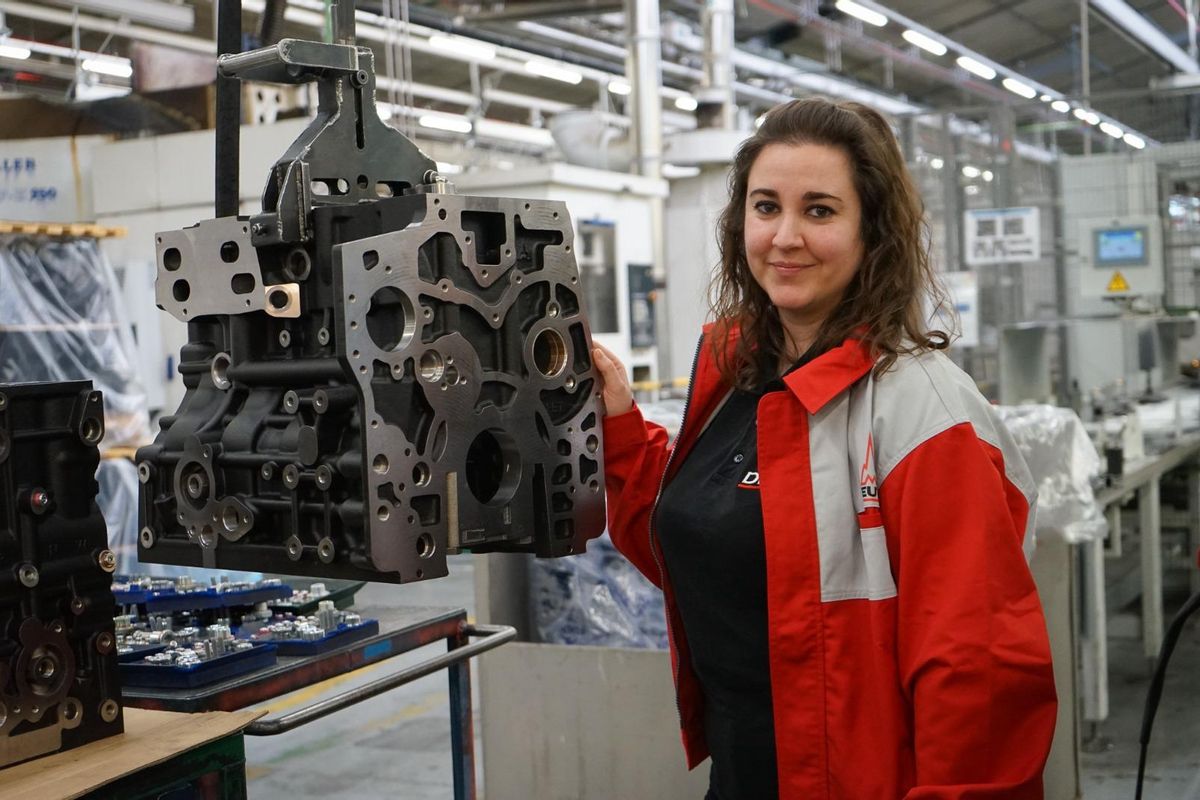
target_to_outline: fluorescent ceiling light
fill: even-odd
[[[1002,85],[1010,91],[1018,95],[1027,99],[1032,99],[1038,94],[1035,89],[1020,81],[1010,77],[1005,77],[1002,81]]]
[[[1049,95],[1044,93],[1040,95],[1039,99],[1044,102],[1050,102],[1053,98]]]
[[[1132,133],[1125,133],[1123,137],[1123,141],[1130,146],[1136,149],[1143,149],[1145,146],[1145,141],[1140,137]]]
[[[441,114],[423,114],[418,119],[419,126],[456,133],[469,133],[472,129],[471,121],[462,116]]]
[[[836,8],[846,14],[867,23],[875,26],[882,27],[886,25],[888,20],[886,16],[874,10],[865,7],[851,0],[837,0],[836,4]]]
[[[990,67],[968,56],[961,56],[956,59],[956,63],[965,70],[973,74],[986,80],[990,80],[996,77],[996,71]]]
[[[662,178],[672,179],[694,177],[700,174],[700,168],[697,166],[684,166],[668,163],[663,163],[661,170]]]
[[[981,174],[981,176],[985,182],[990,182],[994,179],[994,175],[992,171],[988,170],[984,170]]]
[[[437,161],[436,163],[437,171],[444,175],[453,175],[463,173],[463,168],[461,165],[449,162]]]
[[[129,78],[133,72],[131,62],[127,59],[103,58],[89,58],[84,59],[81,66],[86,71],[122,78]]]
[[[964,192],[968,195],[977,195],[980,191],[980,187],[975,184],[971,184],[964,187]]]
[[[968,178],[975,178],[980,176],[981,172],[977,167],[970,165],[966,165],[962,167],[962,174]]]
[[[929,162],[932,169],[939,170],[943,168],[944,162],[942,158],[935,157]]]
[[[503,140],[519,144],[528,147],[536,147],[547,148],[554,145],[554,138],[548,129],[484,118],[477,120],[475,128],[475,134],[480,137]]]
[[[29,58],[32,52],[30,49],[10,44],[0,44],[0,57],[19,60],[24,60]]]
[[[117,86],[101,83],[91,83],[84,81],[78,81],[74,87],[73,98],[76,102],[88,102],[127,96],[132,92],[130,86]]]
[[[674,102],[675,107],[683,111],[695,111],[698,107],[698,101],[690,95],[683,95],[676,98]]]
[[[632,91],[632,87],[627,81],[616,79],[609,81],[607,87],[608,91],[614,94],[621,95],[630,95]]]
[[[579,84],[582,80],[582,74],[578,71],[539,59],[531,59],[525,63],[525,70],[533,74],[571,84]]]
[[[1092,111],[1081,108],[1077,108],[1071,113],[1078,119],[1092,125],[1097,125],[1100,121],[1100,117]]]
[[[1107,121],[1103,121],[1099,123],[1099,128],[1108,135],[1116,139],[1121,139],[1125,132],[1119,127],[1112,123]]]
[[[441,51],[463,55],[481,60],[490,61],[496,59],[496,49],[492,46],[474,39],[458,36],[449,36],[437,34],[430,36],[429,41],[430,46]]]
[[[1067,101],[1061,100],[1056,100],[1050,104],[1052,109],[1061,113],[1066,113],[1070,111],[1070,105]]]
[[[192,6],[156,0],[48,0],[52,3],[76,9],[154,25],[160,27],[178,31],[192,31],[195,26],[195,15]]]
[[[905,30],[902,34],[902,38],[914,45],[937,56],[945,55],[948,49],[944,44],[924,34],[914,30]]]

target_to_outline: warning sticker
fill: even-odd
[[[1120,271],[1115,271],[1112,277],[1106,286],[1106,292],[1125,292],[1130,290],[1130,286]]]

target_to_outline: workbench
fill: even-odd
[[[125,732],[70,750],[41,757],[0,770],[0,800],[67,800],[71,798],[93,798],[97,800],[147,800],[190,787],[203,787],[204,796],[220,800],[242,800],[247,797],[243,731],[266,712],[260,711],[216,712],[189,714],[126,708],[124,714]]]
[[[1108,668],[1106,559],[1122,555],[1121,505],[1136,493],[1138,503],[1143,651],[1148,659],[1156,659],[1162,642],[1164,626],[1160,481],[1164,474],[1181,467],[1188,466],[1189,549],[1194,554],[1200,545],[1200,474],[1195,463],[1200,457],[1200,433],[1192,433],[1180,437],[1165,451],[1127,465],[1124,474],[1096,494],[1097,503],[1104,509],[1109,527],[1108,540],[1093,540],[1081,545],[1080,662],[1082,717],[1087,722],[1100,722],[1108,718]],[[1200,571],[1191,570],[1192,591],[1200,589]]]

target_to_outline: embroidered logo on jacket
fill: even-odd
[[[747,472],[745,476],[736,488],[744,489],[757,490],[759,489],[760,476],[759,472],[752,470]]]
[[[878,493],[874,468],[873,437],[870,433],[867,438],[866,452],[864,460],[860,470],[860,490],[863,501],[865,507],[879,506]]]

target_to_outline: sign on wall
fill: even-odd
[[[992,209],[977,209],[964,212],[965,251],[965,263],[970,266],[1033,261],[1040,258],[1040,227],[1039,210],[1036,206]]]
[[[104,138],[103,137],[63,137],[5,141],[0,148],[0,219],[20,221],[59,222],[85,221],[91,217],[91,202],[84,190],[85,183],[90,177],[91,149]]]

